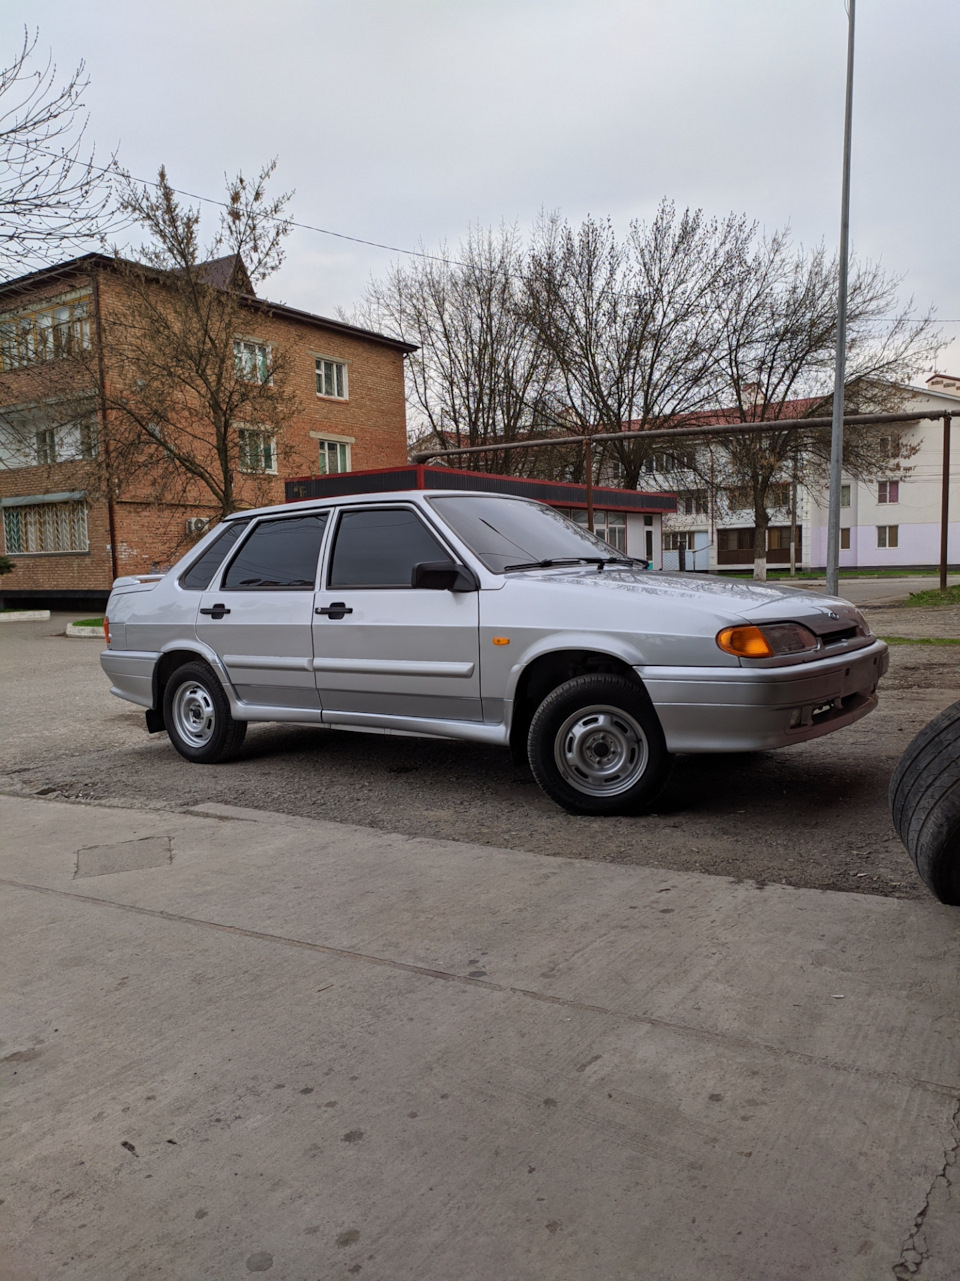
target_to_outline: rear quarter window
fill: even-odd
[[[179,582],[181,587],[187,590],[205,591],[216,572],[249,524],[249,520],[238,520],[228,523],[222,532],[180,578]]]

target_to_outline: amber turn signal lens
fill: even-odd
[[[721,630],[716,637],[717,645],[724,651],[739,657],[764,658],[772,656],[774,652],[760,629],[755,626],[736,626]]]
[[[106,642],[109,646],[110,641],[109,622],[109,617],[104,617],[103,624],[103,628]]]
[[[505,637],[493,637],[492,642],[494,645],[501,646],[510,644],[509,638]]]

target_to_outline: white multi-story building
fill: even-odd
[[[943,427],[940,421],[928,420],[889,429],[917,451],[904,460],[903,468],[882,479],[859,481],[845,475],[841,495],[841,568],[925,567],[937,565],[940,557]],[[707,571],[753,568],[753,515],[734,490],[711,489],[691,479],[689,488],[678,488],[677,514],[663,518],[662,568]],[[902,406],[903,413],[936,410],[955,414],[951,456],[948,564],[960,565],[960,377],[936,372],[920,387],[910,387]],[[828,511],[827,488],[798,485],[796,499],[796,567],[815,570],[825,566]],[[789,566],[793,494],[788,478],[773,487],[767,542],[767,566],[775,568]],[[677,485],[676,475],[669,484],[665,475],[660,485]]]

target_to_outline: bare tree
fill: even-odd
[[[545,346],[527,322],[521,306],[522,250],[516,228],[502,227],[497,230],[474,230],[457,248],[455,258],[442,254],[394,267],[384,281],[372,283],[358,317],[363,324],[392,332],[419,348],[407,360],[408,392],[420,445],[443,448],[500,443],[544,435],[552,426],[550,397],[555,366]],[[462,461],[465,468],[529,472],[544,466],[543,451],[507,451],[500,454],[466,455]]]
[[[102,239],[111,197],[110,169],[96,164],[93,151],[84,152],[85,121],[82,96],[89,83],[83,63],[64,81],[59,80],[55,63],[35,60],[39,35],[25,31],[22,47],[11,63],[0,70],[0,273],[15,275],[23,272],[25,264],[55,261]]]
[[[557,364],[570,424],[584,435],[665,425],[682,426],[709,401],[715,342],[715,319],[708,301],[718,292],[749,230],[737,216],[718,222],[688,209],[679,214],[673,204],[663,200],[652,223],[632,222],[626,238],[619,240],[610,222],[588,218],[576,229],[553,215],[542,220],[536,231],[526,273],[528,311],[531,323]],[[653,451],[642,441],[615,442],[597,453],[614,459],[623,485],[634,489]]]
[[[266,188],[276,166],[269,164],[251,184],[241,176],[229,182],[226,205],[212,240],[201,248],[199,210],[181,206],[163,168],[154,189],[137,185],[125,174],[120,195],[121,208],[149,234],[135,261],[115,260],[120,295],[104,312],[102,346],[110,358],[102,393],[111,435],[112,465],[126,486],[163,494],[164,502],[204,505],[223,515],[263,498],[283,430],[298,405],[288,383],[288,358],[268,343],[244,339],[270,311],[254,297],[253,287],[280,267],[290,223],[284,216],[289,194],[269,198]]]
[[[754,577],[765,579],[772,489],[783,482],[815,484],[825,479],[829,463],[830,432],[798,432],[792,424],[797,419],[830,414],[836,334],[837,261],[828,257],[822,244],[811,251],[792,248],[786,230],[767,237],[746,237],[741,241],[736,269],[724,275],[710,305],[716,319],[715,363],[711,379],[720,422],[770,422],[770,432],[717,437],[702,465],[727,511],[748,508],[754,519]],[[931,318],[911,319],[912,304],[897,306],[899,280],[870,263],[852,266],[849,285],[846,400],[847,412],[888,411],[902,404],[908,378],[929,359],[934,339]],[[845,431],[844,468],[855,479],[874,478],[902,470],[913,451],[900,438],[865,427]]]

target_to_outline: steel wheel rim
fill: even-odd
[[[173,704],[173,714],[176,729],[182,739],[191,747],[198,748],[206,746],[213,736],[216,725],[216,711],[209,691],[198,682],[192,681],[182,685],[176,692]]]
[[[644,774],[649,760],[649,748],[647,738],[642,728],[634,718],[620,709],[609,705],[597,705],[580,709],[563,722],[555,738],[555,760],[562,777],[579,792],[594,796],[616,796],[630,790]]]

